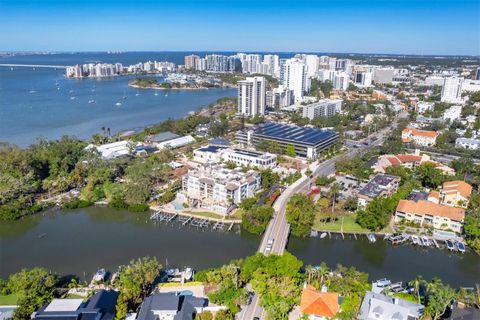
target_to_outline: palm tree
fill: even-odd
[[[105,136],[105,130],[106,130],[105,126],[102,126],[101,129],[104,136]]]
[[[417,275],[417,276],[414,280],[409,283],[410,286],[414,288],[414,291],[417,296],[418,303],[420,303],[420,289],[422,285],[424,282],[423,278],[421,275]]]
[[[327,275],[328,275],[330,271],[328,267],[325,262],[322,262],[319,267],[317,271],[318,275],[320,278],[320,285],[322,285],[324,284],[324,280]]]
[[[336,196],[340,190],[340,185],[336,182],[335,182],[331,185],[330,189],[330,193],[331,193],[333,197],[332,210],[332,214],[334,213],[336,201]]]

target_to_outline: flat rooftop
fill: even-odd
[[[339,136],[336,132],[328,130],[323,130],[316,128],[301,127],[293,125],[282,124],[269,122],[257,126],[254,130],[256,136],[275,139],[291,142],[305,144],[313,146],[320,144],[324,141]]]
[[[81,306],[83,302],[83,299],[53,299],[51,303],[46,307],[44,311],[47,312],[51,312],[70,311],[74,311],[78,310]]]
[[[399,179],[399,177],[390,175],[376,175],[373,179],[368,182],[359,192],[360,195],[362,195],[366,196],[370,198],[374,198],[380,196],[385,190],[386,192],[388,185],[394,181]]]

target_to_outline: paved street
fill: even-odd
[[[266,255],[273,254],[281,255],[285,251],[290,231],[290,227],[286,218],[286,206],[289,198],[296,193],[309,191],[310,183],[316,176],[334,174],[336,161],[345,157],[353,157],[368,149],[382,144],[386,135],[392,128],[387,127],[370,136],[376,136],[378,139],[368,145],[360,143],[356,147],[351,147],[344,153],[334,157],[319,164],[315,162],[309,166],[312,173],[312,179],[304,175],[305,169],[302,173],[302,177],[286,189],[279,197],[274,204],[275,214],[269,223],[259,246],[258,252],[263,253]],[[241,319],[248,320],[252,320],[254,317],[263,318],[264,312],[260,305],[258,296],[256,293],[251,303],[242,313]],[[268,240],[273,240],[272,250],[266,252]],[[396,127],[397,118],[392,125]]]

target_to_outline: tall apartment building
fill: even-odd
[[[204,58],[200,58],[195,61],[195,70],[200,71],[205,71],[206,69],[206,59]]]
[[[264,55],[263,58],[263,62],[262,64],[267,66],[267,73],[264,73],[270,75],[276,78],[279,78],[280,74],[280,69],[279,56],[277,55]]]
[[[372,85],[372,72],[370,72],[364,69],[358,69],[354,71],[354,84],[361,87],[367,87]]]
[[[192,55],[185,56],[185,69],[191,70],[196,68],[196,61],[201,58],[200,57],[192,54]]]
[[[317,102],[303,106],[303,117],[309,118],[311,120],[315,118],[322,117],[326,118],[334,116],[337,113],[341,111],[342,101],[341,99],[332,100],[328,99],[323,99]]]
[[[206,64],[206,71],[213,72],[221,72],[219,73],[228,72],[232,72],[236,70],[237,68],[236,61],[235,57],[220,55],[213,54],[211,55],[207,55],[205,56]]]
[[[249,116],[264,115],[265,111],[266,94],[265,79],[264,77],[247,77],[246,80],[238,81],[238,114]]]
[[[242,55],[241,66],[242,64],[242,71],[243,73],[252,74],[258,74],[262,73],[262,56],[258,54],[245,54],[247,55]]]
[[[442,87],[441,101],[443,102],[454,103],[462,102],[461,94],[462,88],[462,84],[464,79],[461,77],[452,76],[454,77],[448,77],[444,79],[443,88]]]
[[[307,75],[307,66],[301,61],[297,59],[294,58],[290,59],[282,59],[281,63],[280,80],[280,84],[289,89],[293,91],[295,101],[301,101],[304,95],[309,89],[309,83]]]
[[[393,68],[377,68],[374,70],[373,77],[373,81],[378,84],[387,84],[392,82],[395,74],[395,69]]]
[[[305,63],[307,66],[307,73],[308,77],[314,77],[316,74],[318,70],[319,64],[319,57],[316,55],[305,55],[304,59]]]
[[[332,80],[333,86],[333,88],[336,90],[342,90],[344,91],[348,89],[349,84],[349,80],[350,78],[348,74],[344,72],[335,72],[333,76],[333,82]]]
[[[271,91],[267,92],[267,99],[266,104],[268,107],[277,108],[281,108],[289,106],[293,104],[294,102],[293,95],[293,91],[281,85],[277,88],[275,88]]]

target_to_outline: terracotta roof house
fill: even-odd
[[[403,220],[416,222],[422,225],[430,225],[437,229],[450,229],[457,233],[461,233],[465,215],[465,210],[461,208],[456,208],[423,200],[416,201],[408,200],[400,200],[397,206],[394,218],[395,222],[399,222]]]
[[[313,319],[317,320],[322,319],[333,319],[337,314],[340,310],[339,297],[338,293],[330,292],[324,292],[316,290],[313,286],[309,285],[303,289],[301,296],[300,305],[300,310],[304,315],[308,315],[309,319]]]
[[[430,156],[425,154],[421,155],[418,153],[413,154],[408,154],[386,155],[382,155],[378,157],[376,163],[371,167],[376,172],[385,173],[387,168],[391,166],[402,166],[406,168],[413,169],[423,164],[428,163],[432,163],[437,169],[441,170],[444,174],[451,175],[455,175],[455,170],[439,162],[431,160]]]
[[[438,133],[436,131],[420,130],[413,128],[405,128],[402,132],[402,141],[405,142],[413,142],[418,145],[423,146],[434,146],[436,143],[436,138],[438,137]]]
[[[472,191],[472,186],[464,181],[458,180],[453,181],[448,181],[443,184],[442,189],[440,193],[440,202],[445,205],[450,206],[456,206],[464,208],[467,208],[470,198]]]

